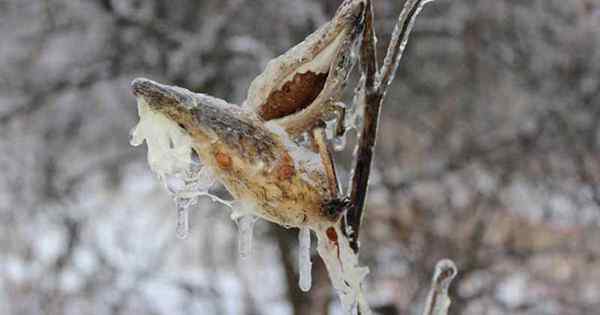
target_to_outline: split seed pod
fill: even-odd
[[[335,103],[340,99],[347,77],[355,62],[353,51],[356,41],[363,29],[363,14],[365,7],[365,0],[346,0],[337,11],[334,18],[309,36],[302,42],[268,63],[264,72],[255,79],[250,86],[245,104],[249,109],[256,112],[260,118],[266,121],[274,121],[285,129],[290,135],[295,136],[312,128],[335,109]]]

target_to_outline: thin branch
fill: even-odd
[[[362,43],[360,51],[360,60],[361,70],[365,76],[364,81],[360,84],[364,84],[363,95],[359,96],[363,102],[364,118],[364,122],[362,130],[359,137],[355,154],[354,165],[350,186],[350,194],[349,196],[351,208],[347,211],[346,218],[346,223],[352,232],[348,234],[351,246],[355,252],[358,252],[358,236],[365,206],[371,167],[378,125],[380,108],[382,104],[382,94],[378,93],[376,88],[377,64],[377,57],[375,51],[375,32],[373,28],[373,14],[371,1],[367,1],[365,13],[365,26]]]
[[[372,1],[367,0],[366,4],[364,20],[364,27],[365,27],[362,39],[360,57],[361,70],[365,75],[365,88],[367,92],[374,90],[377,76],[378,60],[376,49],[376,36],[373,23],[374,19]]]
[[[360,95],[362,104],[364,121],[358,140],[350,186],[349,203],[351,207],[347,210],[345,225],[350,229],[345,229],[352,248],[357,253],[359,249],[358,241],[361,223],[364,215],[368,185],[376,140],[381,109],[387,89],[393,78],[415,20],[424,5],[432,0],[407,0],[394,30],[380,74],[377,70],[377,59],[375,45],[376,40],[373,25],[373,13],[371,1],[367,1],[365,10],[363,38],[360,54],[360,60],[361,70],[364,76],[364,95]]]
[[[407,0],[400,14],[398,21],[395,25],[385,59],[381,71],[381,78],[379,88],[384,95],[387,89],[393,80],[407,43],[414,24],[417,17],[426,3],[433,1],[434,0]]]

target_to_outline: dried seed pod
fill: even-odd
[[[362,31],[365,0],[346,0],[339,8],[334,18],[309,36],[305,40],[277,58],[269,62],[264,72],[255,79],[250,86],[245,104],[249,110],[255,111],[261,119],[268,121],[273,120],[283,127],[290,135],[296,135],[310,129],[333,109],[333,104],[338,101],[345,84],[347,76],[354,64],[355,58],[351,55],[356,40]]]
[[[196,94],[184,89],[162,85],[147,79],[136,79],[132,84],[132,90],[142,104],[147,104],[150,112],[162,114],[166,117],[191,138],[189,142],[205,165],[210,168],[219,181],[227,188],[237,201],[253,205],[253,212],[260,217],[284,226],[311,226],[315,228],[335,222],[338,218],[330,216],[326,208],[329,187],[325,171],[318,155],[290,141],[287,134],[277,125],[266,124],[252,112],[216,98],[201,94]]]

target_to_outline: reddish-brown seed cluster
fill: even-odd
[[[273,119],[278,119],[297,112],[309,106],[317,97],[323,89],[328,75],[328,73],[319,73],[307,72],[305,73],[298,73],[294,75],[293,79],[287,82],[278,90],[270,94],[265,103],[261,108],[259,114],[261,118],[267,121]]]

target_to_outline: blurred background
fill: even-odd
[[[313,254],[313,289],[305,295],[297,287],[297,230],[285,230],[263,221],[257,224],[252,256],[245,261],[237,258],[236,227],[226,208],[206,200],[191,212],[191,233],[185,241],[176,239],[174,205],[147,167],[145,146],[129,147],[128,132],[137,122],[136,102],[129,92],[129,82],[139,75],[241,103],[249,84],[268,62],[330,18],[341,0],[78,0],[0,0],[0,314],[207,314],[280,315],[341,314],[320,259]],[[384,315],[420,313],[436,260],[446,257],[455,260],[461,272],[453,284],[451,314],[599,314],[600,293],[600,0],[440,0],[427,6],[418,21],[395,82],[385,102],[362,240],[361,261],[372,270],[367,280],[368,297],[374,309]],[[374,0],[381,57],[403,0]],[[347,177],[353,140],[338,157],[341,174]]]

